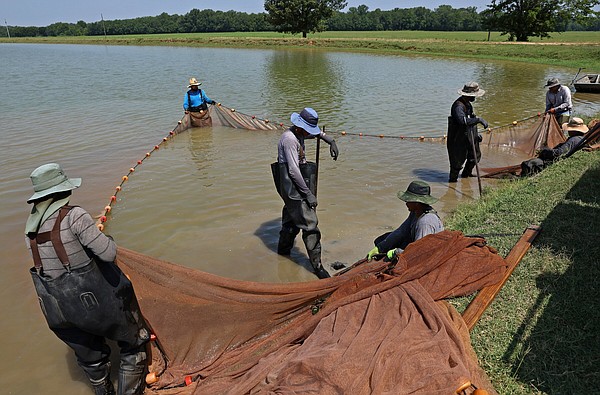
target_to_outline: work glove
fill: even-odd
[[[554,108],[552,108],[546,112],[553,114],[557,113],[556,112],[556,109]]]
[[[216,104],[216,101],[212,100],[209,102],[209,104],[214,105]]]
[[[374,255],[378,255],[379,254],[379,250],[377,246],[376,246],[371,250],[370,250],[366,257],[366,258],[369,262],[373,259]]]
[[[315,194],[309,193],[306,197],[306,198],[308,205],[311,209],[315,209],[316,208],[318,204],[316,196],[313,195]]]
[[[336,161],[338,157],[339,154],[339,150],[334,140],[332,140],[330,144],[330,154],[334,161]]]
[[[489,126],[487,121],[482,118],[478,118],[478,122],[482,125],[484,129],[488,129]]]
[[[481,143],[483,140],[483,136],[480,134],[478,134],[477,137],[477,142]]]
[[[396,257],[396,249],[391,249],[393,250],[389,250],[386,255],[388,260],[391,261],[393,261]]]

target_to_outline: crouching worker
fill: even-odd
[[[400,253],[411,243],[424,237],[430,234],[434,234],[444,230],[443,224],[436,211],[430,206],[439,200],[431,196],[430,187],[426,182],[420,181],[412,181],[405,192],[400,191],[397,195],[399,199],[404,200],[409,211],[409,216],[396,230],[384,234],[378,237],[374,241],[375,247],[368,253],[367,258],[369,260],[381,258],[383,254],[386,254],[388,259],[393,260]]]
[[[559,144],[553,148],[545,148],[540,151],[537,158],[530,159],[521,163],[521,176],[528,176],[539,172],[563,156],[571,153],[578,148],[585,134],[589,130],[581,118],[574,117],[567,123],[563,123],[562,128],[564,132],[568,134],[569,138],[564,142]]]
[[[115,242],[97,228],[91,216],[83,208],[68,205],[72,191],[82,184],[79,178],[69,179],[58,164],[50,163],[37,168],[30,175],[35,193],[27,200],[34,205],[27,220],[25,232],[27,245],[33,257],[34,265],[30,271],[42,310],[50,329],[75,352],[78,364],[84,371],[94,389],[96,395],[115,394],[110,374],[110,349],[105,339],[116,341],[120,348],[120,362],[118,384],[118,395],[143,394],[146,369],[146,344],[149,339],[149,332],[140,312],[132,284],[114,262],[117,248]]]

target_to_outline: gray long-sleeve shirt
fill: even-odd
[[[560,115],[570,113],[573,107],[571,97],[571,93],[569,88],[563,85],[562,84],[556,93],[549,90],[546,95],[546,107],[545,112],[553,108],[556,110],[556,114]]]
[[[290,129],[286,129],[282,134],[278,144],[278,163],[287,163],[289,175],[295,185],[302,196],[306,196],[311,193],[302,176],[299,165],[306,162],[304,155],[304,139],[301,135],[297,137]]]
[[[381,242],[377,246],[380,252],[384,253],[395,248],[405,249],[409,244],[430,234],[434,234],[443,231],[444,227],[442,222],[434,209],[430,207],[427,211],[417,218],[412,211],[409,216],[397,229],[393,231]]]
[[[96,226],[90,214],[80,207],[73,207],[61,222],[60,227],[61,240],[64,246],[72,269],[82,267],[88,264],[96,257],[99,261],[110,262],[115,261],[117,247],[115,242],[101,232]],[[55,279],[66,272],[50,241],[38,245],[44,275]],[[56,211],[40,226],[39,233],[52,230],[60,211]],[[31,250],[29,239],[26,235],[27,248]]]

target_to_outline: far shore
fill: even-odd
[[[327,32],[311,34],[305,40],[299,35],[284,34],[272,32],[200,33],[104,36],[72,36],[48,37],[0,38],[0,43],[92,44],[99,45],[174,46],[207,47],[323,49],[329,50],[402,54],[518,61],[528,63],[546,64],[577,69],[581,68],[594,73],[600,72],[600,31],[592,32],[575,32],[553,33],[550,39],[531,38],[529,42],[508,42],[507,37],[493,31],[488,37],[488,32],[436,32],[414,31],[381,31],[379,32]]]

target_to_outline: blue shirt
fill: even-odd
[[[202,89],[196,90],[190,90],[185,94],[183,106],[186,111],[191,107],[200,107],[204,103],[211,103],[214,101],[208,97]]]

